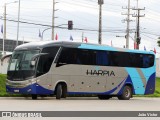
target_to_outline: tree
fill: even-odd
[[[160,37],[159,37],[157,42],[159,47],[160,47]]]

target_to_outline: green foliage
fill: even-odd
[[[15,97],[19,96],[18,97],[23,95],[19,95],[13,94],[15,95],[9,94],[6,92],[6,84],[5,83],[6,79],[6,75],[0,74],[0,97]]]
[[[6,93],[6,90],[5,87],[6,89],[5,84],[6,75],[4,75],[0,74],[0,96],[4,96],[8,93]]]
[[[154,96],[160,97],[160,78],[157,78],[156,83],[156,90]]]

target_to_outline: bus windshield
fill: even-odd
[[[13,55],[8,68],[8,75],[9,79],[13,79],[13,78],[17,80],[22,79],[20,80],[25,79],[34,75],[35,71],[35,65],[34,67],[30,65],[32,57],[36,55],[37,54],[39,54],[40,50],[30,50],[28,51],[14,51]]]

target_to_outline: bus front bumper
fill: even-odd
[[[54,91],[46,89],[47,88],[44,88],[36,83],[35,84],[29,85],[25,87],[22,88],[14,87],[7,85],[6,86],[6,90],[8,93],[15,94],[30,94],[45,95],[50,95],[54,93]]]

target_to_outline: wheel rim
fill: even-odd
[[[129,98],[131,94],[130,89],[126,89],[125,93],[125,97]]]

